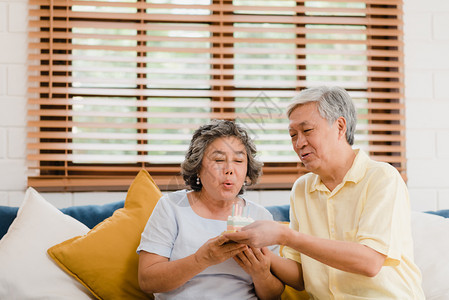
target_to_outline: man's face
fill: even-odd
[[[305,166],[307,170],[319,174],[321,170],[326,170],[335,159],[339,159],[335,155],[338,146],[338,142],[341,137],[341,131],[339,134],[339,124],[341,120],[337,120],[331,126],[327,120],[320,116],[316,102],[309,102],[294,109],[289,118],[289,135],[290,133],[293,148]]]

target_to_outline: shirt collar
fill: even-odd
[[[366,165],[368,164],[369,158],[363,150],[359,149],[353,149],[356,156],[352,165],[344,177],[342,183],[338,186],[343,186],[345,182],[351,182],[358,183],[364,176],[366,172]],[[312,192],[316,190],[323,191],[329,191],[322,181],[319,175],[313,174],[311,185],[309,187],[309,192]]]

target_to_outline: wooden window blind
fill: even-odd
[[[242,124],[256,141],[261,160],[265,163],[263,176],[258,188],[288,188],[304,170],[292,148],[287,130],[286,107],[300,89],[320,85],[338,85],[347,89],[357,104],[359,122],[356,133],[356,146],[365,150],[375,159],[391,163],[406,177],[403,87],[402,0],[297,1],[283,0],[152,0],[93,1],[71,0],[29,0],[29,29],[28,184],[40,190],[51,191],[125,190],[139,169],[145,168],[152,174],[161,189],[176,189],[184,185],[179,175],[179,165],[188,146],[192,132],[200,125],[212,119],[230,119]]]

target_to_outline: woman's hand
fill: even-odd
[[[196,262],[200,265],[206,267],[213,265],[219,264],[236,255],[247,249],[247,245],[236,243],[221,235],[217,237],[210,239],[204,244],[200,247],[194,255]]]
[[[249,247],[235,256],[234,259],[246,273],[247,273],[254,279],[262,279],[267,278],[270,274],[270,266],[271,264],[269,250],[265,247],[261,249]]]
[[[184,258],[172,261],[165,257],[143,251],[139,254],[139,282],[141,289],[148,293],[157,293],[171,291],[181,286],[208,267],[212,265],[218,264],[238,254],[246,249],[246,245],[233,242],[223,236],[219,236],[209,240],[198,249],[195,253]],[[169,276],[170,280],[166,280]]]
[[[241,266],[244,271],[250,275],[253,281],[257,297],[262,300],[267,299],[279,299],[284,289],[283,283],[271,273],[270,267],[271,265],[271,255],[273,255],[269,249],[265,247],[260,249],[251,247],[241,252],[234,257],[234,260]]]

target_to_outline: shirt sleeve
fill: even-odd
[[[409,217],[410,211],[408,193],[405,184],[399,174],[394,170],[387,168],[383,168],[368,185],[366,191],[366,196],[362,215],[360,219],[358,232],[356,238],[359,243],[367,246],[388,257],[383,265],[396,266],[400,262],[403,245],[403,240],[402,236],[409,234],[410,219]]]
[[[178,232],[178,226],[175,211],[174,213],[174,208],[170,203],[168,196],[163,196],[158,202],[153,212],[148,221],[144,230],[141,235],[141,241],[139,247],[136,249],[138,254],[141,250],[152,253],[169,258],[171,254]]]

